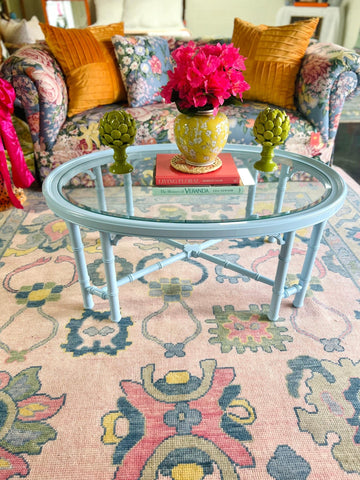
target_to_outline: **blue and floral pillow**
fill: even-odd
[[[126,89],[129,106],[134,107],[138,107],[164,101],[160,95],[161,87],[167,83],[168,79],[167,71],[172,68],[168,43],[166,39],[158,37],[142,36],[131,36],[127,37],[116,35],[112,39],[122,78]]]

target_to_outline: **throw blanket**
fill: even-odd
[[[0,181],[0,188],[5,187],[10,200],[13,205],[18,208],[23,208],[21,203],[14,192],[12,186],[11,178],[8,167],[4,147],[4,145],[10,158],[12,169],[12,177],[14,185],[19,188],[27,188],[33,183],[34,179],[26,164],[22,150],[14,127],[12,121],[11,115],[14,110],[15,92],[11,84],[5,80],[0,78],[0,171],[2,178]]]

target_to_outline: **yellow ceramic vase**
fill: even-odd
[[[174,131],[175,139],[177,146],[189,165],[204,166],[213,164],[216,158],[224,147],[227,141],[229,133],[229,122],[227,117],[224,113],[220,112],[214,117],[213,111],[203,111],[192,115],[188,115],[181,113],[175,118]]]

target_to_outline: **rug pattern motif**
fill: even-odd
[[[184,261],[125,286],[120,291],[123,317],[119,324],[110,323],[107,302],[97,298],[93,310],[83,310],[76,270],[65,224],[47,209],[40,192],[30,192],[23,212],[12,210],[0,213],[0,267],[2,272],[1,295],[3,310],[0,322],[0,357],[4,366],[0,373],[0,478],[111,480],[153,479],[158,480],[242,480],[273,479],[278,480],[351,479],[360,478],[360,357],[358,339],[360,335],[360,189],[350,182],[349,195],[343,208],[328,222],[303,307],[296,310],[288,299],[283,300],[278,323],[269,322],[266,317],[270,296],[269,289],[243,276],[206,262]],[[274,268],[279,247],[259,239],[231,240],[212,248],[212,253],[232,262],[248,264],[253,271],[266,276]],[[126,275],[171,253],[173,248],[152,239],[121,239],[116,255],[117,276]],[[98,234],[84,229],[82,233],[91,276],[95,286],[105,285]],[[302,263],[310,231],[297,231],[293,253],[294,268],[289,271],[288,284],[297,280],[297,266]]]

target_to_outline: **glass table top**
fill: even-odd
[[[50,174],[51,179],[45,182],[44,193],[47,198],[51,197],[53,201],[52,209],[61,216],[65,209],[73,212],[79,219],[83,216],[101,216],[104,222],[117,224],[124,220],[153,222],[156,229],[158,223],[175,225],[198,225],[213,224],[214,230],[219,225],[235,223],[240,225],[263,220],[267,222],[295,217],[312,217],[306,222],[300,222],[298,226],[311,225],[333,214],[344,199],[346,188],[344,183],[336,171],[316,160],[278,150],[274,159],[278,166],[277,170],[272,173],[258,172],[253,165],[260,157],[261,148],[241,145],[227,145],[223,151],[231,153],[240,172],[244,185],[240,186],[213,186],[167,187],[154,185],[154,174],[157,153],[177,153],[176,145],[169,144],[127,148],[128,162],[135,168],[128,177],[132,180],[130,210],[127,190],[122,184],[125,176],[109,174],[108,167],[113,162],[112,149],[84,156],[60,166]],[[97,190],[94,186],[84,188],[79,186],[78,176],[88,172],[92,179],[101,172],[103,187]],[[326,213],[320,214],[325,209]]]

